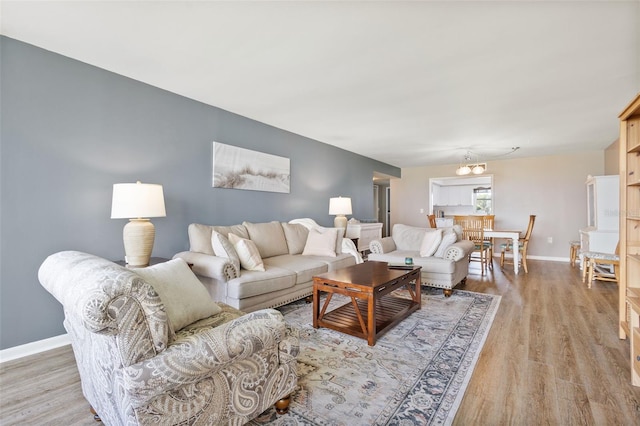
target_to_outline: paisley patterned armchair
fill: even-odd
[[[287,327],[281,314],[272,308],[245,314],[222,303],[216,315],[201,319],[177,331],[173,331],[164,306],[154,287],[131,270],[90,254],[75,252],[60,252],[48,257],[39,270],[40,283],[63,305],[65,317],[64,325],[69,334],[79,370],[84,395],[106,425],[155,424],[197,424],[208,425],[245,423],[275,404],[278,412],[286,412],[289,396],[297,386],[296,359],[299,349],[295,332]]]

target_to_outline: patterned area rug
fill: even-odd
[[[422,307],[378,339],[375,347],[369,347],[365,340],[324,328],[316,329],[312,328],[312,305],[300,301],[280,308],[289,324],[300,330],[301,351],[298,360],[299,388],[293,395],[288,415],[277,416],[272,408],[250,423],[254,425],[413,425],[430,425],[451,424],[461,401],[500,302],[500,296],[489,295],[456,290],[450,298],[445,298],[441,290],[423,287]],[[349,299],[334,296],[329,309],[342,305]],[[397,291],[395,296],[408,297],[406,290]]]

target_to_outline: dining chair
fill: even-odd
[[[489,252],[488,263],[488,268],[493,269],[494,240],[493,237],[484,237],[484,243],[487,248]],[[484,215],[483,218],[483,229],[494,229],[495,215]]]
[[[436,218],[435,214],[431,214],[427,216],[429,217],[428,218],[429,222],[431,228],[437,228]]]
[[[486,243],[484,235],[485,223],[485,216],[475,215],[454,215],[454,224],[460,225],[462,228],[463,239],[474,241],[474,249],[470,256],[470,261],[479,261],[481,265],[481,273],[483,276],[489,263],[489,247]]]
[[[526,231],[524,236],[519,239],[518,249],[520,254],[520,262],[524,269],[525,273],[528,273],[527,260],[527,254],[528,244],[531,236],[535,221],[536,215],[529,215],[529,223]],[[505,253],[509,252],[513,250],[512,243],[510,240],[506,243],[501,244],[501,251],[500,266],[502,269],[505,263],[510,263],[505,260]]]
[[[607,253],[586,251],[582,253],[583,259],[583,282],[587,279],[587,285],[589,289],[594,279],[601,281],[618,282],[619,278],[619,241],[614,253]]]

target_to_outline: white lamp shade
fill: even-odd
[[[330,198],[329,211],[329,215],[343,215],[352,214],[351,198],[347,197],[336,197]]]
[[[456,171],[456,174],[459,175],[466,175],[470,173],[471,173],[471,169],[469,166],[465,165],[464,166],[460,166]]]
[[[145,184],[139,182],[135,183],[129,183],[113,184],[113,190],[111,219],[125,218],[139,218],[162,217],[166,216],[165,206],[162,185],[154,184]]]
[[[478,175],[476,174],[481,174],[484,173],[485,169],[485,168],[483,165],[479,164],[477,165],[475,165],[472,169],[472,173]]]

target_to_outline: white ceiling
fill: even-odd
[[[342,1],[189,1],[2,1],[0,6],[2,34],[301,135],[401,167],[458,163],[469,149],[480,162],[499,158],[518,145],[520,149],[508,158],[567,153],[571,151],[604,149],[618,137],[617,115],[640,89],[640,0],[618,1]]]

